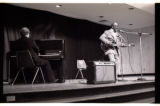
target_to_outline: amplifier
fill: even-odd
[[[112,83],[116,82],[116,75],[115,64],[113,62],[103,61],[93,61],[91,62],[87,62],[87,67],[88,65],[87,70],[87,74],[86,76],[88,85],[89,84],[93,84],[108,83]]]

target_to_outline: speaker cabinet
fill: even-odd
[[[87,68],[87,83],[89,84],[93,84],[108,83],[112,83],[116,82],[116,75],[115,64],[113,62],[101,61],[94,61],[90,62],[87,62],[88,67]]]

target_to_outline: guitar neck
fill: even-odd
[[[131,43],[132,44],[124,44],[118,45],[121,47],[126,47],[135,46],[135,45]]]
[[[113,46],[122,47],[126,47],[135,46],[135,45],[131,43],[132,44],[127,44],[123,43],[115,44],[113,43],[109,45]],[[107,44],[104,44],[103,42],[103,44],[107,46]]]

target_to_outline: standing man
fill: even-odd
[[[121,61],[120,54],[121,56],[119,48],[121,46],[125,46],[125,44],[121,42],[126,42],[124,38],[118,33],[118,23],[114,22],[111,26],[111,29],[107,30],[106,29],[102,35],[101,35],[99,39],[101,40],[101,47],[104,52],[105,56],[108,56],[109,57],[109,61],[114,62],[116,66],[116,79],[118,78],[118,74],[120,74],[121,66]]]
[[[39,49],[34,40],[30,38],[30,31],[27,27],[23,27],[20,31],[21,38],[17,40],[18,45],[19,43],[19,48],[17,49],[22,50],[29,50],[32,56],[33,60],[34,60],[36,65],[38,65],[42,66],[45,79],[48,81],[46,82],[53,83],[58,81],[58,80],[55,75],[55,74],[50,65],[50,64],[47,60],[41,59],[38,55]]]

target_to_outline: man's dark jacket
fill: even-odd
[[[38,57],[37,53],[38,55],[39,49],[37,45],[33,39],[25,37],[21,38],[15,42],[17,43],[19,48],[17,49],[22,50],[29,50],[31,54],[33,59],[37,65],[43,65],[44,64],[44,60],[39,57]]]

